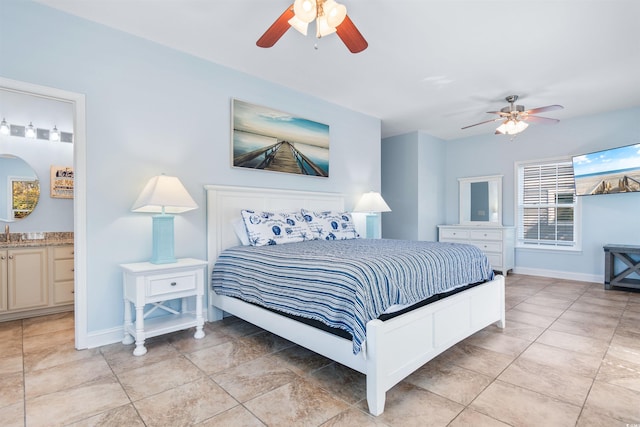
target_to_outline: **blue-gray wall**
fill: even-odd
[[[205,199],[204,184],[222,184],[339,192],[347,195],[347,208],[351,208],[363,191],[380,190],[380,124],[379,120],[159,45],[26,0],[22,1],[2,1],[0,33],[0,76],[86,95],[87,154],[87,216],[88,332],[93,335],[122,325],[123,315],[120,263],[143,261],[151,256],[151,219],[148,215],[131,213],[131,206],[148,179],[160,173],[178,176],[201,208],[176,217],[176,256],[206,258]],[[330,125],[330,175],[329,179],[230,168],[230,114],[232,97],[294,114]]]
[[[413,132],[408,134],[387,138],[382,141],[382,194],[392,210],[392,212],[382,214],[382,236],[386,238],[417,240],[437,240],[437,224],[442,224],[445,219],[445,178],[444,159],[446,155],[444,141],[423,132]]]

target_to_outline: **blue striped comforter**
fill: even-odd
[[[274,246],[240,246],[227,249],[220,254],[212,273],[212,288],[218,294],[239,298],[268,308],[320,321],[329,326],[346,330],[353,336],[353,351],[358,354],[365,339],[366,323],[378,317],[390,306],[398,304],[409,305],[464,285],[493,279],[493,272],[485,255],[477,247],[462,244],[382,239],[352,239],[354,240],[326,241],[318,240]]]

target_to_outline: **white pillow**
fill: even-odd
[[[254,246],[272,245],[299,242],[309,240],[313,240],[313,236],[309,228],[300,211],[290,212],[270,212],[256,211],[244,209],[241,212],[248,236],[250,244]]]
[[[360,237],[356,231],[351,214],[347,212],[323,211],[318,212],[301,209],[301,213],[308,224],[315,239],[326,240],[343,240],[359,238]]]
[[[245,227],[244,222],[242,218],[237,218],[232,221],[232,225],[235,233],[239,239],[242,245],[246,246],[250,245],[250,243],[246,228]]]

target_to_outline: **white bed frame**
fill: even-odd
[[[334,335],[237,299],[219,295],[212,291],[209,283],[208,321],[221,320],[224,312],[234,315],[366,375],[367,401],[371,415],[380,415],[384,410],[386,391],[440,353],[474,333],[495,322],[501,327],[505,327],[505,309],[504,276],[498,275],[494,280],[459,293],[386,321],[374,320],[368,322],[366,330],[366,344],[360,354],[354,355],[351,341]],[[240,209],[272,210],[272,211],[304,208],[312,210],[344,210],[344,198],[341,194],[259,188],[206,185],[207,196],[208,258],[210,272],[221,250],[241,244],[233,229],[232,222],[240,218]]]

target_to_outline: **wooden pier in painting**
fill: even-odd
[[[247,167],[255,159],[263,155],[263,159],[253,167],[259,169],[274,171],[327,177],[328,173],[319,167],[307,157],[295,148],[292,144],[287,141],[279,141],[273,145],[240,155],[234,158],[234,166]]]

